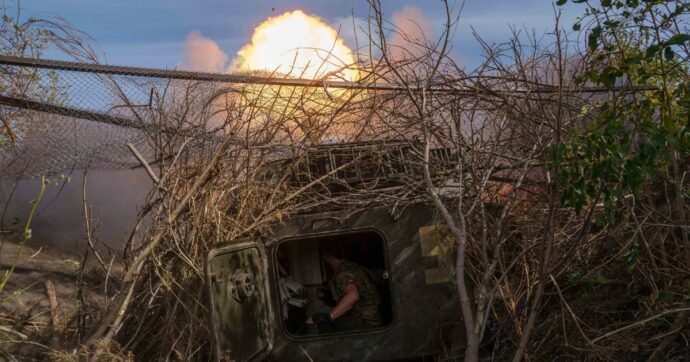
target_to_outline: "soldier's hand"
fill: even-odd
[[[313,319],[311,318],[313,317],[309,317],[306,321],[305,324],[309,325],[313,325],[314,323]]]

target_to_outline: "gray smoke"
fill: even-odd
[[[95,237],[110,247],[119,250],[135,224],[138,210],[143,204],[152,184],[143,169],[113,171],[87,171],[87,199],[90,206],[92,223],[96,226]],[[57,185],[51,184],[47,186],[32,225],[32,238],[29,243],[33,245],[56,249],[71,254],[82,252],[86,247],[82,200],[83,171],[74,171],[71,175],[71,181],[63,185],[63,181],[55,177]],[[40,189],[40,179],[24,180],[17,181],[7,179],[0,181],[0,206],[4,211],[3,224],[4,228],[20,230],[30,212],[32,200],[36,199]]]

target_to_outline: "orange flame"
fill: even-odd
[[[255,29],[250,42],[239,50],[230,67],[229,71],[245,71],[256,70],[273,72],[275,71],[286,76],[313,79],[319,79],[325,77],[330,79],[339,78],[351,81],[356,80],[358,76],[356,70],[345,67],[354,65],[354,60],[351,49],[347,47],[334,29],[317,18],[296,10],[266,20]]]

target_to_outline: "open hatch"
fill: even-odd
[[[387,258],[384,241],[381,235],[374,231],[357,231],[309,238],[288,240],[281,243],[276,252],[276,261],[278,273],[278,288],[281,308],[280,313],[285,330],[292,336],[306,336],[325,333],[304,322],[316,313],[322,313],[331,310],[337,302],[330,293],[329,282],[333,276],[333,271],[324,261],[321,256],[324,249],[341,259],[356,263],[364,269],[366,276],[375,287],[380,297],[379,311],[382,323],[380,326],[363,328],[344,331],[336,329],[332,332],[353,333],[371,329],[382,329],[389,325],[393,319],[393,313]]]

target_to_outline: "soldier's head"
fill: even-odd
[[[339,266],[343,259],[344,252],[344,248],[336,243],[325,243],[321,245],[320,251],[321,257],[327,265],[334,269]]]

